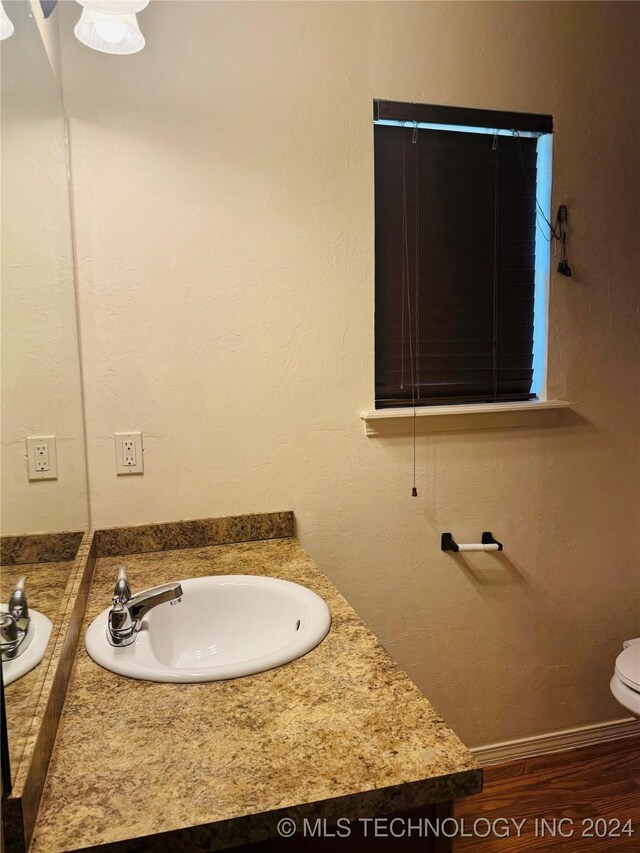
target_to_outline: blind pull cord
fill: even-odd
[[[403,274],[403,286],[406,280],[407,314],[407,325],[409,333],[409,345],[413,417],[413,477],[412,496],[417,497],[416,474],[416,380],[415,372],[416,362],[412,329],[412,315],[411,296],[409,284],[409,275],[410,271],[409,264],[408,209],[406,170],[405,135],[403,131],[402,139],[403,224],[403,266],[406,270],[407,275]],[[405,343],[403,328],[402,345],[403,352]],[[417,134],[417,127],[413,128],[413,135]],[[417,178],[417,157],[416,159],[416,182]]]
[[[498,320],[498,271],[499,235],[499,213],[500,191],[500,152],[498,146],[498,136],[495,134],[493,147],[496,151],[494,175],[494,254],[493,277],[493,304],[492,357],[492,377],[494,401],[498,399],[498,344],[497,340]]]
[[[412,140],[416,146],[415,187],[415,244],[414,249],[415,259],[415,342],[414,355],[416,366],[416,385],[414,385],[413,410],[413,476],[412,497],[418,496],[416,481],[416,458],[417,454],[416,439],[417,414],[415,396],[420,400],[420,239],[420,195],[419,190],[420,156],[417,122],[414,126]]]

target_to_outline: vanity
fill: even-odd
[[[482,775],[472,756],[295,539],[293,512],[278,513],[99,531],[92,534],[82,575],[90,586],[63,707],[29,847],[31,853],[61,853],[68,850],[153,851],[182,849],[201,852],[257,843],[256,851],[278,849],[288,841],[278,835],[278,825],[297,828],[296,844],[321,843],[322,839],[300,835],[305,829],[330,836],[338,821],[348,820],[354,843],[369,819],[407,815],[437,819],[450,815],[453,800],[481,791]],[[276,577],[308,588],[326,602],[332,615],[328,635],[307,654],[285,665],[246,677],[199,683],[165,683],[122,677],[95,664],[82,642],[88,627],[110,602],[119,566],[124,564],[133,592],[180,579],[227,575]],[[447,838],[432,847],[422,837],[421,850],[446,850]]]

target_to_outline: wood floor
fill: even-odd
[[[486,839],[475,836],[455,839],[454,853],[598,853],[628,853],[640,851],[640,736],[485,768],[483,793],[455,803],[455,817],[464,819],[465,832],[475,833],[486,833],[492,822],[499,819]],[[505,821],[505,819],[527,820],[518,839],[515,825]],[[619,832],[628,820],[634,835]],[[557,837],[552,837],[553,821],[563,819],[564,823],[556,825]],[[506,832],[507,826],[510,837],[497,837],[498,833]],[[546,820],[543,834],[542,818]]]

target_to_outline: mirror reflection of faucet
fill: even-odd
[[[45,654],[52,628],[52,621],[37,611],[29,609],[25,589],[26,578],[22,576],[18,581],[9,598],[8,604],[0,604],[0,648],[3,665],[3,683],[7,685],[20,678],[40,663]]]
[[[0,648],[3,661],[12,660],[26,650],[33,636],[33,632],[29,632],[30,620],[28,605],[25,592],[25,576],[21,576],[10,596],[6,612],[0,613]]]

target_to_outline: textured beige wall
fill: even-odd
[[[623,717],[607,685],[622,639],[639,634],[638,190],[637,69],[639,6],[625,3],[285,3],[161,2],[139,15],[148,46],[139,56],[117,59],[90,52],[70,36],[77,9],[64,8],[63,75],[72,131],[93,518],[96,526],[294,508],[302,542],[443,714],[471,745]],[[372,101],[376,97],[554,114],[555,201],[570,205],[572,279],[552,277],[549,395],[575,401],[576,416],[561,426],[441,434],[419,437],[419,499],[410,498],[410,439],[365,437],[358,413],[373,401],[373,234]],[[441,530],[470,540],[490,528],[507,543],[504,558],[477,554],[460,563],[438,551]],[[146,447],[144,477],[115,477],[113,431],[143,429]]]
[[[1,46],[1,246],[1,430],[2,434],[1,503],[1,531],[4,535],[87,528],[88,520],[83,427],[64,117],[59,93],[35,22],[28,16],[29,4],[13,2],[8,8],[15,27],[14,35]],[[58,480],[28,481],[25,439],[28,435],[53,435],[57,437]]]

